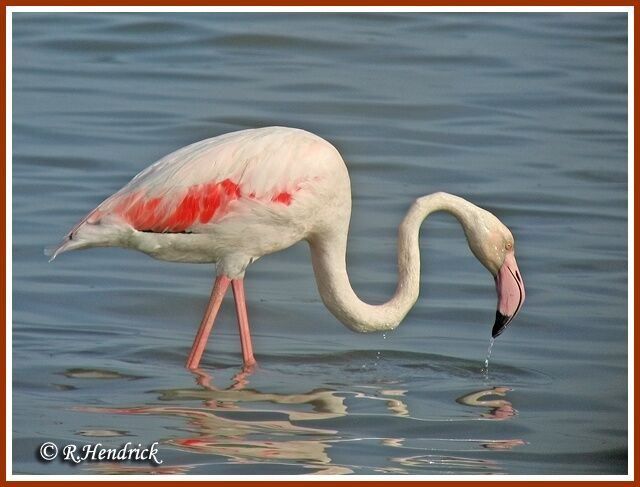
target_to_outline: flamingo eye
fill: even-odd
[[[508,250],[508,251],[512,249],[513,248],[513,244],[511,242],[507,242],[505,248],[506,246],[506,250]]]

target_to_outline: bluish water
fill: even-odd
[[[13,465],[14,473],[65,474],[138,473],[237,474],[618,474],[627,472],[628,194],[627,143],[627,14],[279,14],[17,14],[13,16]],[[129,250],[101,249],[65,254],[49,265],[41,251],[59,240],[77,220],[154,160],[185,144],[233,130],[275,124],[306,128],[335,143],[348,163],[355,197],[348,260],[353,286],[364,300],[381,303],[394,292],[396,229],[413,198],[440,190],[460,195],[496,213],[516,235],[518,259],[528,296],[521,314],[495,344],[487,377],[483,370],[496,303],[493,279],[471,254],[455,219],[435,214],[422,227],[422,297],[398,329],[385,335],[358,335],[347,330],[321,305],[305,243],[254,263],[245,283],[259,369],[251,375],[240,374],[241,353],[230,294],[226,299],[198,375],[182,368],[214,281],[213,267],[159,262]],[[66,444],[159,443],[161,468],[144,464],[39,462],[35,451],[45,441]]]

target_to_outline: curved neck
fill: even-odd
[[[388,302],[378,305],[370,305],[360,300],[351,287],[346,268],[346,258],[348,223],[325,234],[319,235],[309,240],[313,267],[319,291],[323,301],[330,311],[347,327],[358,332],[369,332],[390,330],[396,328],[415,303],[419,294],[420,269],[419,230],[424,218],[436,211],[445,211],[454,215],[466,231],[473,220],[473,214],[478,207],[459,197],[445,193],[436,193],[416,199],[399,227],[398,246],[398,267],[399,279],[395,293]]]

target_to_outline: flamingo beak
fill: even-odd
[[[503,264],[498,273],[495,279],[498,299],[495,323],[492,330],[492,337],[495,338],[503,332],[517,314],[521,308],[525,298],[525,290],[523,281],[519,271],[513,250],[505,256]]]

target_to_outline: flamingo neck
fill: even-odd
[[[346,258],[348,222],[330,232],[309,240],[313,267],[319,291],[323,301],[329,310],[346,326],[355,332],[370,332],[390,330],[396,328],[415,303],[419,294],[420,270],[419,230],[423,221],[433,212],[444,211],[451,213],[461,224],[465,230],[465,236],[473,220],[473,215],[478,208],[462,198],[445,193],[436,193],[416,199],[399,227],[398,244],[398,267],[399,279],[395,293],[388,302],[378,305],[371,305],[361,301],[352,289],[346,269]]]

